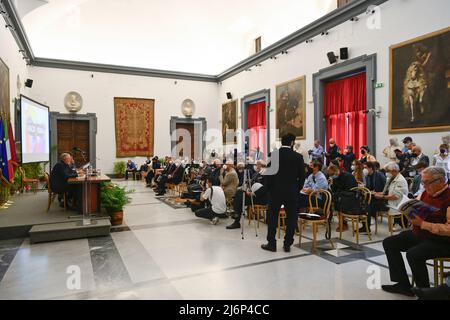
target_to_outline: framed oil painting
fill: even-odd
[[[237,99],[229,102],[222,104],[222,134],[223,138],[222,140],[224,145],[231,144],[236,144],[237,142],[236,134],[237,126]]]
[[[390,47],[390,92],[389,129],[390,133],[446,131],[450,130],[450,27],[442,30],[411,40]]]
[[[278,137],[279,139],[287,133],[291,133],[295,135],[297,140],[301,140],[306,138],[306,122],[305,124],[306,114],[305,110],[306,106],[306,77],[302,75],[302,77],[280,84],[276,86],[276,128],[278,131]]]
[[[8,67],[0,57],[0,110],[2,114],[7,116],[8,118],[10,114],[10,90],[9,69]]]

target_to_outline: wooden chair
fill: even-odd
[[[265,220],[267,209],[267,205],[253,205],[253,209],[251,205],[250,204],[247,208],[248,218],[249,224],[250,226],[252,219],[253,221],[255,217],[256,218],[257,228],[259,228],[259,223],[261,222],[265,222]]]
[[[44,174],[44,179],[48,189],[48,203],[46,212],[48,212],[52,203],[57,195],[58,195],[58,193],[54,193],[51,188],[50,180],[49,175],[46,171]],[[65,192],[63,196],[64,200],[64,208],[67,209],[67,195]]]
[[[306,219],[299,217],[298,221],[299,237],[299,246],[301,246],[302,230],[307,225],[311,225],[313,234],[312,252],[316,251],[316,244],[318,228],[321,224],[322,225],[329,229],[328,221],[332,213],[331,208],[332,200],[332,196],[330,192],[326,190],[316,190],[309,195],[309,212],[312,213],[317,209],[323,209],[323,217],[318,220],[314,220]],[[324,203],[323,208],[320,207],[318,203],[318,196],[322,196],[322,199],[324,199]],[[334,250],[334,245],[330,238],[329,241]],[[313,205],[313,198],[315,198],[315,202]],[[327,231],[331,233],[331,230]]]
[[[342,239],[342,235],[343,225],[344,219],[350,220],[352,223],[352,227],[353,237],[356,233],[356,242],[359,246],[359,223],[361,222],[365,224],[366,230],[368,230],[368,218],[367,214],[355,214],[339,212],[339,223],[340,235],[339,239]],[[371,191],[364,187],[357,187],[350,190],[352,191],[362,193],[365,203],[370,206],[371,198]],[[369,230],[368,235],[369,239],[372,240],[371,233]]]
[[[23,193],[26,186],[31,185],[31,189],[32,188],[34,193],[36,193],[37,192],[39,180],[38,179],[28,178],[26,177],[24,169],[21,167],[18,168],[18,169],[21,176],[21,192]]]
[[[388,210],[390,211],[380,211],[376,213],[375,222],[375,233],[377,236],[378,232],[378,221],[380,217],[380,222],[382,222],[383,217],[387,217],[388,219],[388,226],[390,234],[391,235],[393,235],[394,229],[394,222],[396,218],[400,218],[401,220],[403,229],[407,229],[404,223],[404,219],[402,218],[403,214],[399,212],[392,210]]]
[[[433,263],[434,271],[434,286],[437,287],[443,284],[444,284],[444,276],[445,270],[450,270],[450,266],[445,266],[445,262],[450,262],[450,257],[445,257],[447,258],[440,258],[434,259]]]
[[[170,196],[174,194],[175,192],[175,185],[172,183],[166,183],[166,186],[167,192]]]

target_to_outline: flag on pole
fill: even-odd
[[[9,123],[9,128],[8,133],[9,131],[9,137],[11,153],[11,158],[14,166],[15,166],[19,163],[17,163],[17,158],[16,147],[13,132],[13,128],[10,120]]]
[[[6,146],[7,152],[7,161],[9,178],[9,182],[13,182],[14,178],[14,171],[12,162],[11,151],[9,133],[9,124],[7,120],[7,119],[4,118],[4,129],[5,133],[4,142]]]
[[[0,120],[0,163],[2,171],[2,182],[4,182],[8,184],[10,183],[10,176],[8,162],[8,157],[6,144],[5,139],[5,133],[4,122]],[[9,147],[9,142],[8,145]]]

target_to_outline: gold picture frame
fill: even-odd
[[[277,139],[280,140],[283,135],[289,132],[295,135],[297,140],[305,140],[306,138],[306,76],[302,76],[295,79],[276,85],[276,127],[278,135]]]
[[[10,78],[9,69],[5,62],[0,58],[0,110],[2,115],[7,117],[8,119],[10,115],[10,103],[11,105],[10,98]]]
[[[390,47],[390,69],[389,76],[390,80],[389,97],[389,134],[447,131],[450,129],[450,27],[394,45]]]
[[[237,139],[236,135],[238,119],[238,100],[233,100],[222,104],[222,144],[227,145],[237,144]],[[233,142],[227,141],[227,130],[234,130],[234,138]]]

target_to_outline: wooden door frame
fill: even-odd
[[[203,160],[203,154],[206,149],[206,142],[205,137],[207,130],[207,123],[206,118],[186,118],[176,117],[172,116],[170,120],[170,128],[171,146],[171,150],[172,156],[177,157],[176,152],[176,146],[177,142],[176,138],[173,133],[176,131],[176,127],[177,123],[194,124],[194,131],[200,125],[200,132],[198,132],[198,136],[201,140],[201,144],[196,145],[196,148],[201,148],[199,155]]]
[[[51,156],[50,158],[51,162],[50,164],[51,168],[56,164],[58,160],[57,147],[58,135],[57,128],[57,124],[58,120],[81,121],[89,121],[89,150],[90,162],[95,169],[96,165],[96,145],[97,123],[97,118],[95,113],[81,114],[64,114],[57,112],[50,112],[50,136]]]
[[[377,79],[377,54],[365,55],[322,69],[317,73],[313,74],[314,117],[314,139],[320,141],[323,146],[327,146],[326,135],[326,120],[324,116],[324,105],[325,85],[327,81],[331,81],[361,71],[366,72],[366,84],[367,110],[373,110],[376,108],[375,95],[375,87]],[[376,156],[376,113],[367,111],[367,142],[372,154]]]

